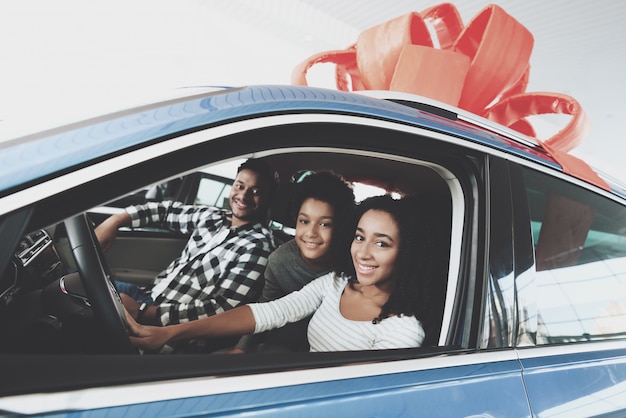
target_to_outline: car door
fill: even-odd
[[[539,416],[622,416],[626,410],[626,242],[624,226],[626,222],[626,208],[623,201],[532,169],[511,165],[511,172],[517,180],[513,185],[520,204],[515,207],[519,217],[527,219],[525,229],[532,244],[531,253],[533,257],[527,281],[520,283],[518,301],[521,311],[526,313],[526,335],[533,337],[519,344],[519,353],[524,379],[533,413]]]
[[[339,172],[359,167],[364,175],[374,175],[386,182],[425,192],[422,196],[430,196],[431,187],[446,189],[452,206],[447,225],[449,266],[441,284],[441,299],[433,300],[433,311],[438,311],[440,328],[432,345],[414,349],[334,353],[267,353],[242,356],[222,355],[119,356],[112,355],[51,357],[44,355],[29,358],[27,373],[8,356],[3,356],[1,367],[17,376],[3,391],[0,408],[29,412],[28,393],[51,393],[44,397],[55,410],[78,410],[101,409],[101,413],[136,415],[256,414],[260,416],[352,416],[356,415],[403,416],[505,415],[526,416],[530,414],[516,352],[509,343],[508,299],[503,291],[488,293],[490,276],[503,285],[511,276],[513,248],[499,232],[509,230],[512,221],[510,195],[499,164],[491,162],[482,147],[468,148],[450,136],[444,144],[434,141],[432,133],[386,122],[381,127],[379,121],[347,116],[341,123],[283,124],[243,133],[230,139],[230,159],[253,151],[272,162],[284,164],[286,172],[293,172],[291,165],[307,161],[320,167],[333,167]],[[213,142],[207,142],[183,151],[190,155],[211,155]],[[294,146],[291,138],[299,138],[307,147]],[[491,211],[492,201],[501,208],[496,212]],[[19,403],[22,409],[11,409],[12,402]]]

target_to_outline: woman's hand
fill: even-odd
[[[153,351],[158,350],[166,344],[170,339],[168,327],[161,327],[141,325],[137,323],[129,312],[125,308],[125,313],[129,328],[129,338],[132,345],[141,349]]]

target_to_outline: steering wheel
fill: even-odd
[[[66,220],[65,224],[72,253],[90,304],[96,319],[102,325],[110,343],[112,350],[117,353],[135,353],[139,352],[130,343],[127,332],[128,327],[122,302],[118,293],[111,279],[110,270],[90,222],[86,214],[82,214]]]

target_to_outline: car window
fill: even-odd
[[[622,337],[626,337],[626,228],[626,210],[623,205],[576,186],[531,170],[524,170],[524,176],[529,204],[536,263],[537,321],[537,344],[565,343]]]
[[[213,206],[226,209],[229,209],[228,198],[232,185],[232,181],[227,183],[210,177],[202,177],[199,182],[198,191],[195,200],[195,204]]]
[[[208,172],[196,172],[183,177],[173,179],[144,188],[129,194],[108,204],[109,207],[122,208],[133,205],[142,204],[167,200],[176,200],[188,204],[204,205],[228,209],[228,197],[232,185],[233,179],[214,174]],[[218,164],[218,168],[222,167]]]
[[[152,202],[166,200],[176,200],[178,197],[180,189],[184,179],[181,177],[153,185],[139,190],[108,203],[107,206],[117,208],[124,208],[133,205],[144,204],[148,202]]]

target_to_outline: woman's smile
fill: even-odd
[[[399,249],[399,230],[395,220],[389,213],[381,210],[369,210],[362,215],[357,227],[355,237],[351,246],[351,254],[359,285],[378,286],[391,279]]]

